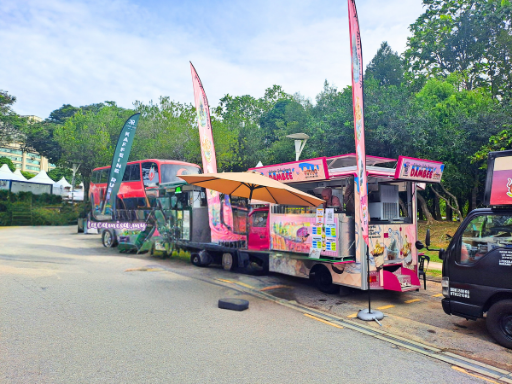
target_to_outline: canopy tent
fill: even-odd
[[[10,191],[14,193],[21,192],[31,192],[34,194],[41,194],[46,193],[51,194],[54,182],[47,176],[45,171],[42,171],[32,179],[27,180],[21,175],[15,174],[17,173],[12,173],[12,177],[9,187],[3,189],[10,189]]]
[[[21,173],[20,169],[16,169],[14,173],[14,174],[22,177],[25,182],[28,179]]]
[[[71,189],[67,194],[67,198],[74,201],[83,201],[84,199],[84,184],[82,181],[78,186],[78,187],[74,189],[72,187]]]
[[[13,173],[9,168],[7,164],[3,164],[0,168],[0,180],[5,180],[9,181],[13,180],[20,181],[26,181],[26,180],[21,174]]]
[[[67,197],[68,193],[69,192],[71,188],[71,184],[67,182],[67,180],[63,176],[59,181],[55,182],[53,188],[53,194],[63,196],[63,197]]]
[[[28,182],[32,183],[41,184],[48,184],[53,186],[55,182],[50,178],[44,170],[41,170],[36,176],[28,180]]]

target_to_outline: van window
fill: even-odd
[[[470,264],[474,263],[494,249],[512,245],[512,216],[508,215],[481,215],[472,219],[463,232],[460,243],[460,252],[458,252],[457,262],[461,264]]]
[[[140,181],[140,164],[138,163],[136,164],[130,164],[126,166],[125,172],[122,181]]]
[[[107,183],[110,171],[110,168],[106,169],[104,169],[100,171],[100,174],[99,183]]]
[[[142,175],[144,186],[153,186],[158,184],[159,182],[159,178],[158,165],[154,162],[146,162],[142,163]]]

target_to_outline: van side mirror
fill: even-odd
[[[430,229],[427,229],[426,234],[425,243],[428,248],[430,245]]]
[[[424,248],[424,244],[420,241],[416,241],[415,244],[416,249],[420,250]]]

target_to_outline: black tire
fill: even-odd
[[[198,253],[192,253],[191,256],[191,263],[196,266],[198,267],[202,267],[202,265],[200,257]]]
[[[502,346],[512,349],[512,300],[502,300],[492,305],[487,314],[486,324],[489,332],[494,339]]]
[[[109,230],[105,230],[102,235],[102,240],[103,246],[108,248],[117,246],[117,239],[114,233],[113,233]]]
[[[333,284],[331,274],[327,267],[323,265],[317,265],[309,277],[313,277],[315,285],[321,292],[329,294],[335,294],[339,292],[339,286]]]
[[[218,307],[222,309],[225,309],[237,311],[242,311],[248,309],[250,303],[246,300],[233,298],[229,298],[227,299],[219,299],[218,303]]]

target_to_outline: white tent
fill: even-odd
[[[28,182],[40,184],[49,184],[53,186],[55,182],[50,178],[44,170],[41,170],[36,176],[28,180]]]
[[[12,172],[9,168],[7,164],[3,164],[0,168],[0,180],[7,180],[12,181],[10,180],[22,181],[26,181],[26,180],[21,174],[19,175],[15,173]]]
[[[27,178],[25,178],[19,169],[16,169],[14,173],[14,174],[22,177],[23,179],[24,180],[25,180],[26,182]]]
[[[15,193],[20,192],[31,192],[34,194],[41,194],[46,193],[51,194],[52,192],[54,182],[47,175],[45,171],[42,171],[37,175],[29,180],[25,180],[21,177],[15,174],[14,175],[19,179],[11,181],[11,192]]]
[[[69,190],[70,192],[71,186],[63,176],[59,181],[54,183],[53,190],[52,194],[63,196],[63,197],[67,197]]]

